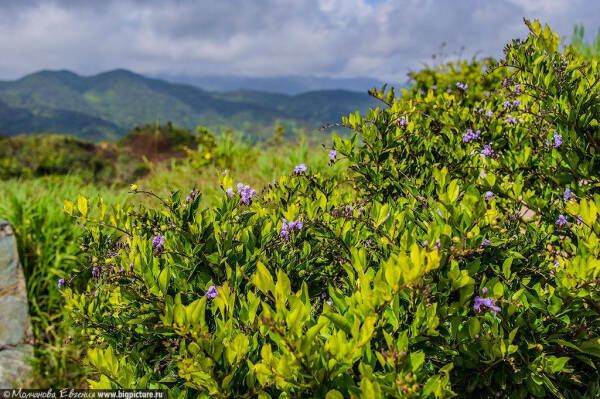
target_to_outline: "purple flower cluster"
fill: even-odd
[[[280,234],[280,238],[284,239],[288,239],[289,238],[289,234],[294,230],[301,230],[303,226],[303,222],[299,219],[295,221],[286,222],[288,221],[286,219],[282,219],[283,224],[281,228]]]
[[[564,200],[566,201],[572,198],[572,193],[570,189],[570,188],[567,187],[564,192],[563,197]]]
[[[567,226],[569,223],[564,215],[560,214],[555,224],[560,228]]]
[[[554,148],[559,148],[562,144],[562,135],[558,134],[558,132],[554,132],[553,136],[554,138],[554,145],[553,143]]]
[[[242,204],[246,205],[250,205],[252,203],[252,199],[258,196],[255,190],[250,188],[248,185],[243,185],[242,183],[238,183],[237,188],[238,192],[240,195],[241,200]]]
[[[493,156],[494,152],[492,148],[492,144],[494,143],[490,143],[485,145],[483,150],[479,153],[483,156],[488,157]]]
[[[464,84],[461,82],[457,82],[456,85],[456,87],[460,90],[464,92],[466,92],[468,88],[468,84]]]
[[[491,110],[489,110],[483,115],[489,118],[491,118],[493,115],[493,111]]]
[[[491,191],[487,191],[484,195],[486,201],[487,200],[491,199],[494,195],[495,194]]]
[[[205,295],[208,299],[213,299],[219,295],[219,294],[215,285],[211,285],[207,291]]]
[[[152,241],[152,246],[158,251],[162,251],[164,248],[164,238],[166,238],[162,235],[158,235],[154,237]]]
[[[294,174],[302,174],[306,172],[307,170],[307,166],[303,163],[302,163],[298,165],[294,168]]]
[[[492,243],[486,238],[485,238],[482,243],[481,245],[482,247],[486,247],[490,245]]]
[[[481,132],[480,130],[475,131],[475,133],[472,129],[468,129],[462,136],[465,143],[466,142],[467,143],[472,140],[476,140],[479,139]]]
[[[518,123],[517,119],[511,115],[509,114],[507,117],[506,123],[509,125],[517,125]]]
[[[65,281],[65,280],[66,279],[62,278],[58,280],[58,289],[61,289],[63,285],[64,287]]]
[[[401,116],[400,120],[397,122],[397,126],[403,128],[407,126],[408,124],[405,116]]]
[[[475,302],[473,307],[476,312],[479,312],[489,310],[493,311],[495,315],[502,310],[501,309],[501,308],[495,304],[495,299],[489,298],[482,298],[478,296],[477,295],[474,299]]]
[[[337,150],[333,149],[329,152],[328,156],[333,163],[335,161],[338,154]]]
[[[503,109],[509,109],[518,108],[523,103],[519,100],[514,100],[513,102],[507,101],[506,100],[503,104]]]

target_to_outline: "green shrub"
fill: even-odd
[[[382,101],[382,107],[344,118],[342,124],[356,132],[350,139],[335,138],[332,158],[346,158],[350,165],[342,177],[327,177],[301,165],[258,194],[242,184],[236,187],[230,174],[222,177],[222,195],[214,207],[200,208],[200,194],[175,192],[166,200],[133,186],[131,191],[156,199],[156,207],[116,208],[108,212],[101,201],[97,207],[83,197],[65,204],[65,212],[87,222],[83,244],[89,261],[84,271],[61,281],[70,314],[92,346],[86,359],[100,377],[90,381],[91,387],[168,388],[171,396],[228,397],[466,397],[596,397],[599,392],[600,325],[599,160],[600,71],[597,63],[584,61],[571,47],[560,50],[557,35],[535,21],[527,40],[509,43],[503,61],[461,62],[412,74],[414,85],[397,98],[392,90],[371,92]],[[73,288],[87,282],[85,291]]]

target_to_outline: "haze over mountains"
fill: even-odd
[[[211,91],[224,91],[247,90],[262,91],[281,94],[295,95],[310,91],[331,90],[345,90],[363,92],[373,87],[381,87],[385,82],[377,79],[365,77],[351,78],[337,78],[310,76],[253,77],[239,76],[218,76],[214,75],[200,76],[181,75],[159,74],[154,77],[166,80],[171,82],[189,84]]]
[[[357,110],[363,112],[377,102],[366,94],[366,89],[380,83],[355,80],[336,83],[358,88],[363,82],[365,88],[362,92],[338,89],[310,91],[299,94],[295,93],[311,87],[329,87],[336,84],[334,79],[320,78],[280,78],[256,80],[244,78],[204,78],[210,91],[195,86],[146,77],[130,71],[119,69],[87,77],[68,71],[42,71],[28,75],[18,80],[0,82],[0,134],[13,135],[21,133],[34,133],[49,132],[70,134],[92,140],[116,139],[135,126],[147,123],[165,123],[169,121],[192,130],[199,124],[219,131],[229,126],[251,135],[263,135],[277,124],[295,128],[317,129],[322,124],[339,121],[341,116]],[[247,90],[222,91],[236,87],[263,87],[269,91]],[[279,87],[283,93],[271,92]],[[203,84],[201,79],[195,84]]]

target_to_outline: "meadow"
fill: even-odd
[[[399,92],[385,87],[369,92],[381,104],[362,114],[340,115],[343,134],[287,138],[279,128],[270,139],[259,143],[232,131],[215,134],[200,126],[194,133],[171,125],[139,127],[117,143],[89,143],[61,136],[25,136],[1,139],[0,216],[14,223],[25,273],[35,340],[34,374],[37,387],[166,388],[172,397],[492,397],[599,397],[598,360],[600,356],[600,174],[600,71],[597,47],[586,45],[579,27],[572,45],[563,45],[549,27],[528,21],[529,37],[508,42],[503,59],[459,61],[410,73],[413,85]]]

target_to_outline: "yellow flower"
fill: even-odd
[[[207,153],[209,152],[205,153],[204,157],[206,160],[210,160],[212,156],[211,157],[211,153]]]

